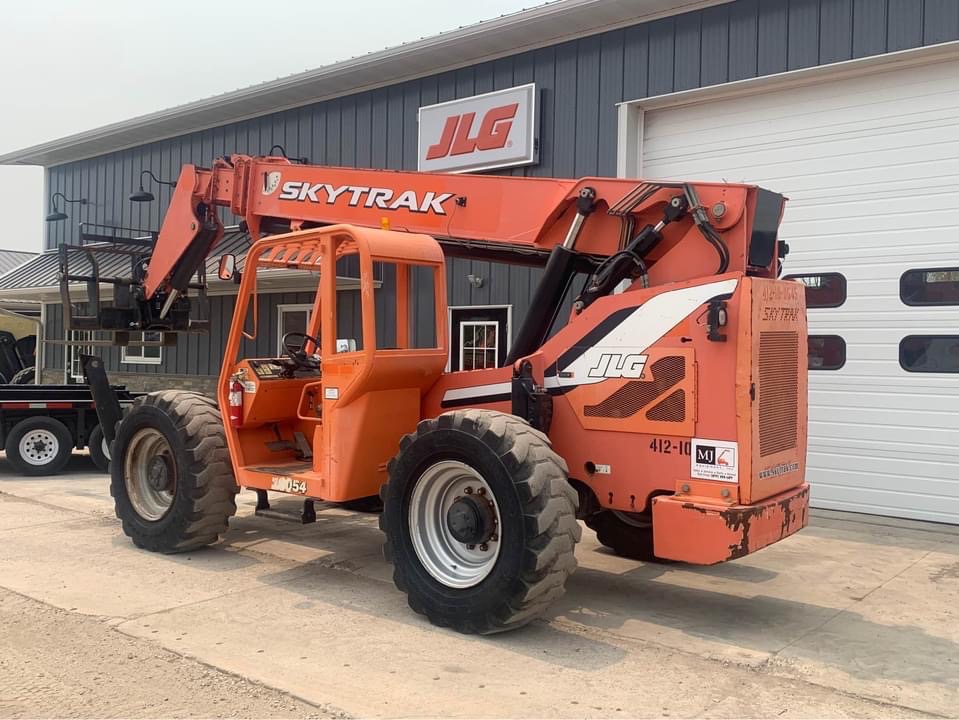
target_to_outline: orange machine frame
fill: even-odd
[[[458,407],[483,407],[511,412],[511,382],[521,371],[552,397],[551,441],[569,465],[570,478],[599,509],[652,518],[657,556],[707,564],[743,555],[790,534],[807,524],[808,487],[805,483],[805,312],[801,286],[777,280],[778,244],[759,265],[750,256],[760,189],[743,184],[694,183],[699,205],[729,251],[724,273],[717,275],[717,256],[689,215],[668,226],[645,259],[649,272],[624,293],[603,295],[572,317],[563,329],[508,367],[444,374],[447,355],[444,253],[541,264],[552,248],[575,246],[576,254],[599,259],[615,256],[638,228],[655,225],[681,186],[604,178],[569,180],[395,172],[297,165],[285,159],[234,156],[207,169],[183,168],[145,279],[146,296],[177,293],[188,262],[207,255],[223,233],[214,206],[227,207],[242,218],[254,239],[280,224],[294,232],[255,242],[248,257],[218,388],[220,407],[227,406],[228,383],[240,377],[246,386],[243,426],[226,429],[239,485],[339,501],[374,495],[402,436],[421,420]],[[364,339],[360,352],[335,353],[335,272],[322,272],[311,327],[321,333],[322,378],[271,383],[256,376],[253,359],[236,360],[258,268],[330,269],[344,252],[359,255]],[[437,347],[375,349],[372,264],[379,260],[433,268]],[[695,473],[697,448],[712,441],[726,444],[735,472],[714,477]],[[409,278],[405,271],[398,276],[397,336],[408,337]],[[764,422],[758,411],[764,396],[795,398],[785,406],[766,410],[786,422]],[[707,306],[719,303],[726,314],[721,343],[706,321]],[[792,348],[788,363],[769,362],[771,346]],[[764,438],[792,434],[787,444],[756,451]],[[308,461],[295,459],[296,433],[313,452]],[[592,193],[594,210],[585,218],[577,200]],[[267,442],[288,450],[267,454]]]

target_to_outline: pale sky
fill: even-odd
[[[0,11],[0,154],[111,123],[403,43],[539,4],[542,0],[484,0],[480,3],[443,0],[315,0],[291,3],[238,0],[6,0]],[[4,217],[0,248],[40,251],[48,200],[44,195],[41,168],[0,166],[0,216]]]

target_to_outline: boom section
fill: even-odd
[[[643,230],[652,241],[645,244],[642,262],[652,284],[717,273],[721,258],[702,225],[717,235],[729,254],[724,269],[774,278],[778,256],[775,237],[784,198],[751,185],[699,182],[694,183],[650,182],[612,178],[564,179],[387,171],[296,164],[285,158],[237,155],[216,160],[211,168],[183,167],[144,280],[145,297],[182,292],[188,279],[223,235],[217,207],[224,207],[243,220],[254,241],[265,234],[341,223],[432,235],[448,254],[543,265],[554,247],[563,247],[590,261],[581,268],[588,273],[603,259],[622,253]],[[680,201],[684,211],[671,219],[672,227],[665,231],[664,212]],[[693,241],[679,259],[671,250],[688,238]],[[763,252],[753,252],[759,243]],[[662,263],[672,253],[673,261]]]

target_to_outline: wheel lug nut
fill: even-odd
[[[473,488],[469,486],[467,486],[464,491],[467,495],[472,494],[473,492]]]
[[[486,493],[486,489],[482,487],[480,487],[479,489],[478,487],[477,493],[480,495],[485,495]]]
[[[498,534],[493,534],[490,539],[490,541],[498,541]]]
[[[467,547],[470,550],[474,550],[476,546],[474,545],[476,544],[468,544]]]
[[[484,543],[480,545],[480,550],[485,552],[486,551],[489,549],[488,546],[488,544]]]

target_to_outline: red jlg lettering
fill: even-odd
[[[478,151],[498,149],[505,147],[518,107],[518,102],[493,108],[485,113],[476,137],[470,137],[475,116],[474,112],[451,116],[447,118],[439,141],[428,148],[426,159],[431,160],[451,156],[463,155]]]

